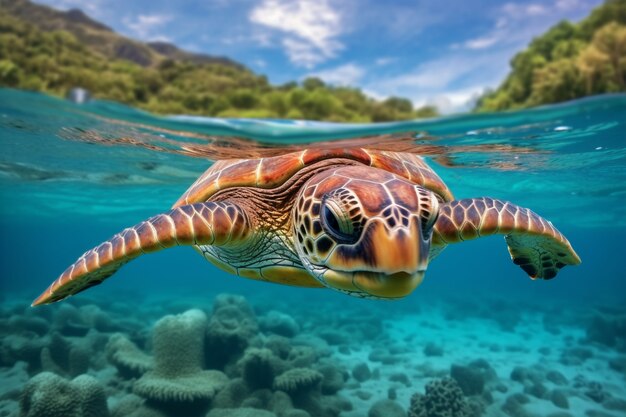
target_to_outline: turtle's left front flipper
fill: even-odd
[[[439,216],[434,226],[433,243],[435,247],[496,234],[504,235],[513,262],[518,265],[532,278],[550,279],[555,277],[559,270],[566,265],[577,265],[582,262],[567,239],[548,221],[526,208],[520,207],[509,202],[484,197],[482,198],[455,200],[440,206]]]
[[[32,304],[33,306],[55,302],[100,283],[112,275],[127,262],[143,254],[157,251],[178,245],[211,245],[220,246],[237,245],[248,237],[252,229],[250,221],[244,209],[235,204],[227,202],[205,202],[176,207],[168,212],[157,215],[126,229],[99,245],[83,254],[75,263],[71,265]]]

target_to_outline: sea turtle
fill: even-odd
[[[143,254],[178,245],[191,245],[209,261],[232,274],[264,281],[306,287],[327,287],[358,297],[392,299],[406,296],[420,284],[429,262],[449,244],[494,234],[504,235],[512,260],[534,279],[552,279],[563,266],[580,264],[580,259],[568,241],[551,223],[531,211],[508,202],[486,197],[456,200],[439,176],[418,155],[353,147],[338,149],[308,149],[283,155],[257,159],[235,159],[216,162],[181,196],[170,211],[157,215],[126,229],[84,254],[61,275],[32,305],[56,302],[102,282],[129,261]]]

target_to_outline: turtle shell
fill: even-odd
[[[234,159],[218,161],[202,174],[178,200],[173,207],[200,202],[208,201],[212,195],[227,188],[242,187],[274,188],[284,183],[301,169],[326,159],[345,159],[359,162],[363,164],[388,171],[405,178],[434,192],[441,197],[443,201],[451,201],[453,197],[449,189],[439,177],[424,161],[420,156],[413,154],[355,148],[338,148],[336,149],[308,149],[301,151],[268,158],[252,159]]]

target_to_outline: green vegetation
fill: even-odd
[[[226,117],[279,118],[358,122],[387,121],[437,116],[436,108],[428,107],[415,110],[409,99],[391,98],[381,102],[368,97],[357,88],[326,86],[321,80],[314,78],[305,79],[300,85],[294,82],[279,86],[271,86],[265,77],[255,74],[242,66],[226,62],[206,62],[196,59],[179,59],[164,57],[153,51],[145,66],[135,61],[120,59],[89,46],[77,36],[65,30],[43,30],[36,25],[0,8],[0,86],[4,86],[41,91],[62,97],[70,88],[78,86],[88,89],[96,97],[122,102],[157,113],[193,114]],[[92,34],[97,28],[99,36],[119,36],[108,29],[100,30],[91,21],[89,29]],[[31,3],[15,2],[18,6],[42,7]]]
[[[527,49],[517,54],[511,61],[512,71],[503,83],[497,90],[485,94],[478,102],[476,107],[477,111],[494,111],[529,107],[544,104],[560,102],[594,94],[626,91],[626,0],[607,0],[604,4],[595,9],[587,18],[577,24],[564,21],[553,27],[543,35],[533,40]]]

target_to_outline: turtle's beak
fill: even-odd
[[[335,280],[350,280],[352,285],[362,291],[374,297],[389,298],[397,298],[405,296],[412,292],[422,281],[428,262],[428,254],[430,247],[430,237],[426,238],[422,235],[418,217],[414,215],[407,226],[397,224],[390,228],[388,222],[376,220],[370,222],[364,230],[361,238],[355,245],[340,245],[332,252],[327,260],[327,264],[333,265],[334,271],[328,273],[323,276],[329,283]]]

